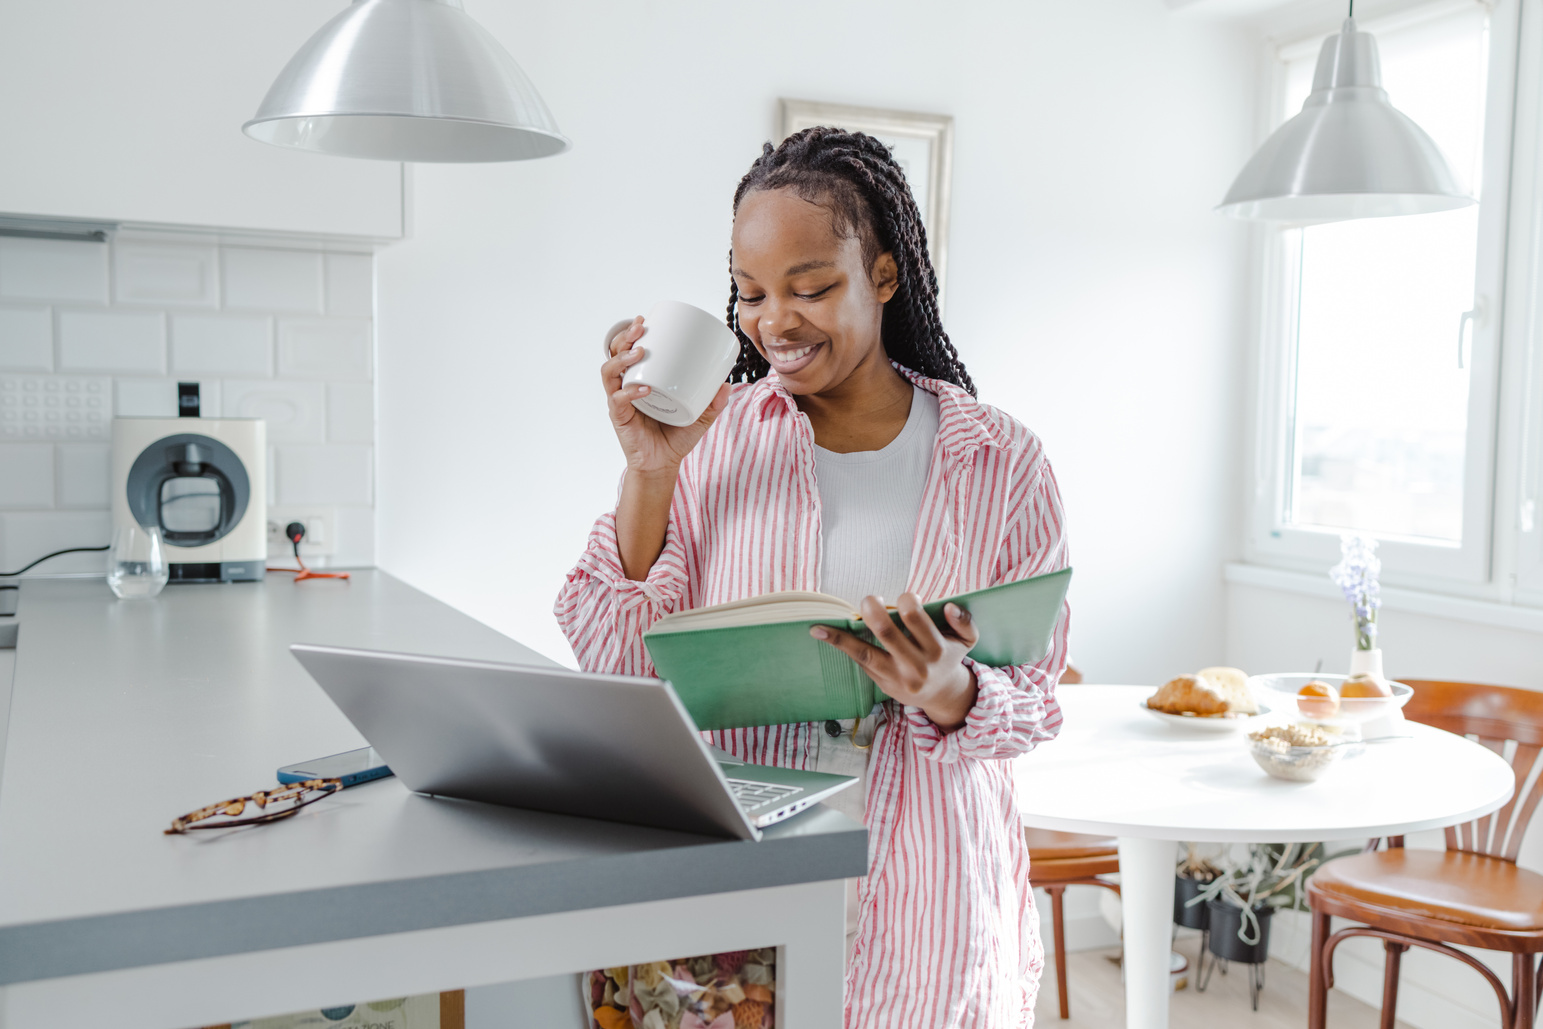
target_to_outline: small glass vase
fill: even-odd
[[[108,560],[107,583],[118,599],[139,599],[156,597],[168,582],[169,572],[160,527],[144,527],[136,524],[120,527],[115,533]]]

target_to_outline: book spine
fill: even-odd
[[[867,715],[875,704],[875,685],[861,670],[855,661],[842,652],[828,645],[822,645],[820,649],[821,677],[827,699],[836,710],[851,712],[846,717],[861,718]],[[856,635],[868,635],[871,640],[871,634],[860,632]]]

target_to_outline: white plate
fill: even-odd
[[[1257,715],[1229,716],[1213,716],[1177,715],[1152,709],[1142,700],[1139,704],[1141,710],[1150,716],[1172,726],[1203,731],[1221,733],[1237,731],[1257,726],[1270,715],[1272,709],[1260,703]]]

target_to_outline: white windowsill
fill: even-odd
[[[1395,587],[1383,587],[1382,594],[1384,608],[1469,622],[1495,627],[1543,633],[1543,609],[1456,597]],[[1256,565],[1229,562],[1224,565],[1224,579],[1227,583],[1257,587],[1337,600],[1342,599],[1340,592],[1325,574],[1320,576]]]

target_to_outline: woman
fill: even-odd
[[[713,732],[710,741],[747,761],[863,775],[865,787],[837,794],[870,828],[870,870],[853,890],[846,989],[848,1027],[1030,1026],[1043,958],[1008,760],[1055,736],[1061,722],[1053,688],[1065,663],[1068,613],[1063,610],[1049,655],[1036,665],[992,669],[966,657],[976,635],[964,613],[950,604],[944,633],[920,612],[920,602],[1061,569],[1067,562],[1059,494],[1039,440],[1011,417],[974,399],[975,388],[941,325],[924,229],[902,171],[884,145],[865,135],[814,127],[764,150],[735,191],[728,321],[741,341],[741,357],[709,409],[694,425],[674,429],[646,417],[631,404],[647,387],[622,387],[622,375],[648,345],[641,318],[616,333],[601,374],[627,466],[616,510],[601,517],[558,599],[556,614],[583,667],[595,671],[652,675],[641,634],[662,614],[779,590],[818,589],[850,599],[879,631],[882,650],[832,627],[811,633],[856,658],[889,699],[861,722],[785,725]],[[883,617],[885,597],[894,597],[909,637]]]

